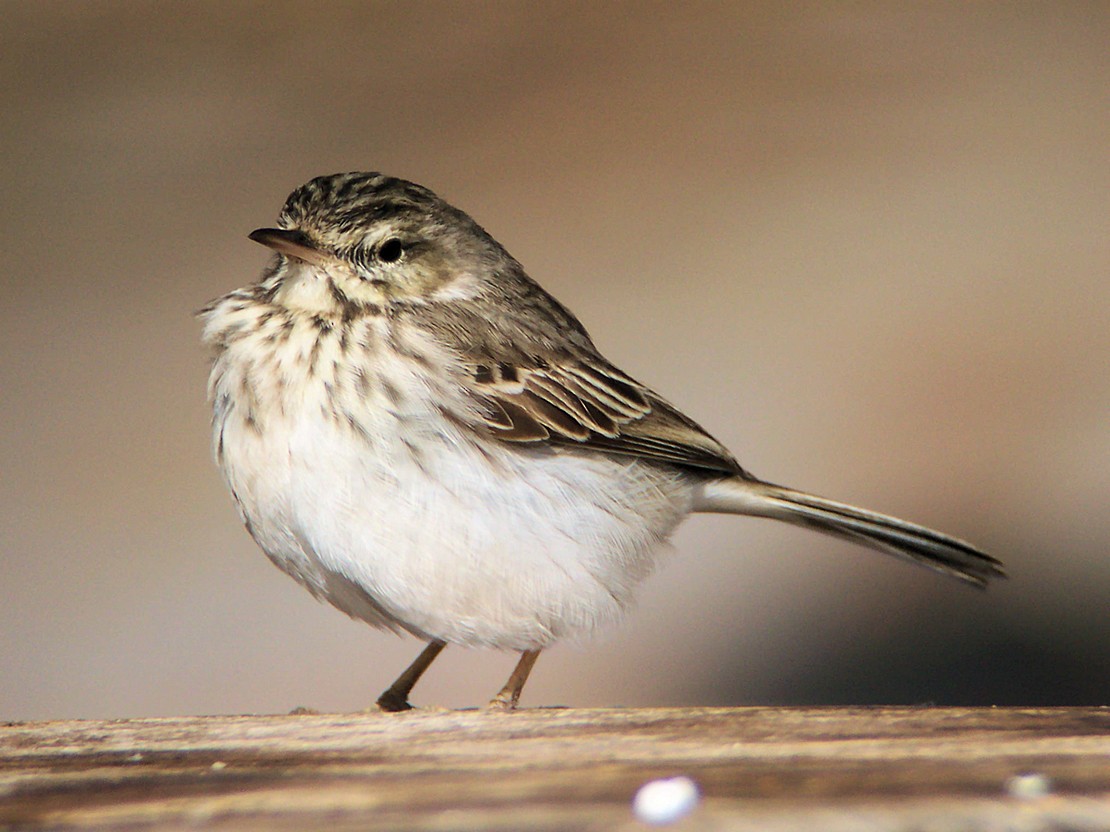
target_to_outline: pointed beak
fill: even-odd
[[[316,248],[305,234],[298,230],[290,230],[270,228],[263,228],[253,231],[248,235],[251,240],[274,250],[281,254],[298,259],[311,264],[322,265],[335,259]]]

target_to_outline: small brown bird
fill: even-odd
[[[529,278],[520,264],[475,221],[422,186],[376,173],[348,173],[316,178],[289,195],[276,227],[257,230],[249,237],[278,253],[260,281],[217,299],[203,308],[204,339],[216,352],[210,380],[215,455],[248,530],[270,559],[319,598],[374,626],[409,631],[429,646],[377,701],[384,710],[407,710],[410,689],[447,643],[521,651],[520,663],[490,705],[511,710],[540,651],[557,640],[589,632],[618,618],[655,564],[659,547],[690,512],[720,512],[770,517],[845,538],[980,586],[1003,574],[1000,562],[967,543],[911,523],[759,480],[743,469],[726,448],[669,402],[604,359],[576,317]]]

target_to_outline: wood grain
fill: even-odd
[[[696,779],[704,798],[692,815],[672,828],[696,830],[825,830],[1110,829],[1110,708],[1011,709],[893,708],[528,709],[509,714],[432,710],[393,714],[248,716],[11,723],[0,726],[0,827],[5,829],[144,830],[197,829],[231,830],[603,830],[644,828],[632,815],[631,800],[639,786],[652,778],[684,774]],[[1006,784],[1023,773],[1048,777],[1052,790],[1044,797],[1020,797]]]

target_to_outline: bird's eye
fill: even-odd
[[[389,238],[382,243],[378,249],[378,259],[384,263],[394,263],[401,259],[404,252],[404,248],[400,240],[396,238]]]

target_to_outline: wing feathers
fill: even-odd
[[[499,439],[516,442],[547,442],[593,449],[730,474],[744,473],[728,451],[691,420],[685,417],[652,391],[600,360],[592,364],[580,359],[568,358],[558,363],[536,361],[534,366],[475,364],[467,387],[483,406],[484,427]]]
[[[588,394],[599,402],[612,408],[619,414],[630,418],[647,414],[652,409],[645,394],[650,391],[633,387],[634,382],[626,377],[618,378],[615,368],[606,368],[609,372],[605,374],[584,364],[576,364],[557,368],[561,376],[570,376],[582,384]]]
[[[570,433],[583,440],[592,431],[612,436],[616,436],[616,424],[595,406],[592,410],[602,418],[596,418],[579,395],[549,377],[533,373],[528,376],[526,384],[527,391],[546,400],[552,405],[563,410],[577,425]],[[582,436],[577,436],[580,428]]]
[[[550,436],[550,432],[525,408],[514,402],[508,400],[486,399],[487,408],[496,408],[496,416],[504,416],[489,421],[488,425],[500,438],[511,441],[530,442],[545,440]]]

